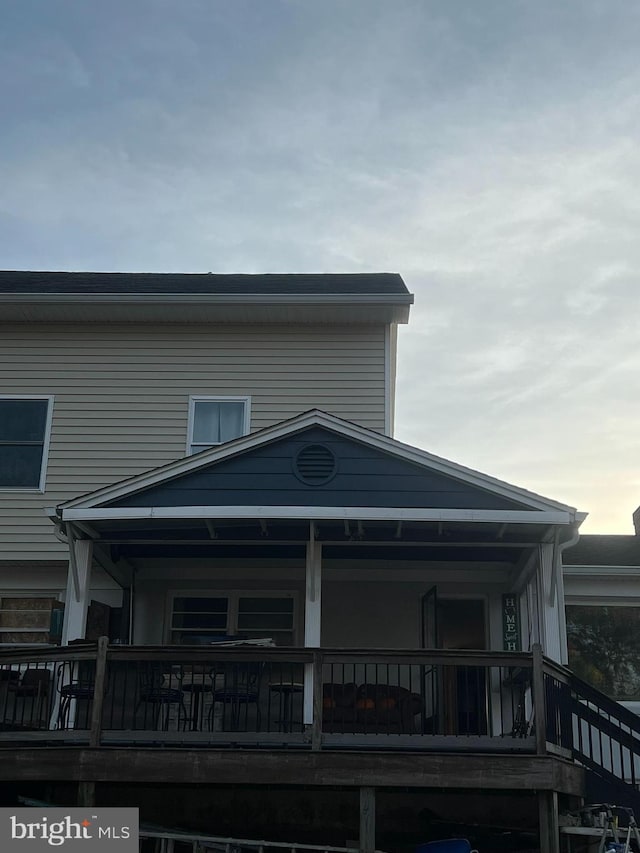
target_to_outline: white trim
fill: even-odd
[[[62,518],[64,522],[118,519],[180,519],[184,518],[223,519],[292,519],[315,520],[397,520],[433,522],[437,521],[450,522],[493,523],[507,522],[525,524],[571,524],[574,520],[569,512],[553,511],[527,511],[409,508],[290,506],[221,506],[142,507],[120,508],[62,508]]]
[[[186,445],[186,455],[191,456],[201,452],[207,448],[200,450],[193,451],[192,449],[194,442],[192,441],[195,415],[195,404],[202,401],[207,402],[235,402],[244,404],[243,425],[242,424],[243,431],[240,437],[248,435],[250,431],[251,415],[251,396],[245,395],[236,396],[222,395],[208,395],[196,394],[189,396],[188,407],[188,415]],[[221,446],[227,442],[219,442],[208,445],[208,449]]]
[[[468,484],[508,498],[543,511],[557,510],[561,512],[563,524],[568,513],[574,521],[581,521],[584,515],[576,512],[575,508],[543,497],[421,450],[318,410],[314,409],[291,419],[203,452],[152,470],[61,504],[59,509],[90,508],[102,502],[115,500],[213,463],[232,457],[280,438],[292,435],[311,426],[321,426],[346,437],[366,444],[405,460],[455,478]],[[507,521],[508,512],[501,519]]]
[[[52,426],[52,421],[54,401],[54,395],[36,394],[26,394],[20,395],[4,394],[0,394],[0,402],[4,400],[47,400],[47,411],[43,441],[42,456],[39,482],[37,487],[14,487],[0,486],[0,493],[44,493],[45,489],[49,450]]]

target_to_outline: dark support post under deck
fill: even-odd
[[[360,804],[360,826],[359,847],[360,853],[374,853],[375,849],[375,788],[371,787],[361,787],[359,800]]]
[[[89,782],[86,781],[78,783],[77,804],[80,807],[90,808],[96,806],[95,797],[95,782]]]
[[[556,791],[538,791],[540,853],[559,853],[558,797]]]

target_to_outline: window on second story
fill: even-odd
[[[0,397],[0,490],[37,490],[44,491],[45,476],[51,423],[52,397]]]
[[[187,453],[192,454],[239,437],[249,432],[250,418],[250,397],[190,397]]]

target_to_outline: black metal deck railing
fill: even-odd
[[[608,697],[567,670],[548,661],[544,661],[544,698],[546,710],[546,739],[549,746],[583,765],[589,772],[587,779],[587,794],[592,801],[618,803],[640,812],[640,717],[616,701]]]
[[[207,746],[240,745],[308,748],[363,748],[544,751],[544,739],[534,733],[534,707],[544,715],[542,656],[538,653],[462,652],[458,651],[301,649],[249,646],[188,646],[175,647],[109,646],[105,638],[97,644],[41,650],[0,650],[0,744],[28,742],[34,745],[58,742],[88,743],[93,746],[115,744]]]

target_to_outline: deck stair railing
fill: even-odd
[[[615,802],[640,812],[640,717],[565,669],[545,659],[544,670],[547,741],[550,747],[582,764],[587,771],[587,798],[594,802]]]
[[[293,842],[240,839],[171,831],[162,829],[154,830],[140,827],[140,848],[143,853],[211,853],[215,851],[219,853],[359,853],[358,847],[341,847],[322,845],[305,844]],[[383,853],[377,849],[374,853]]]

